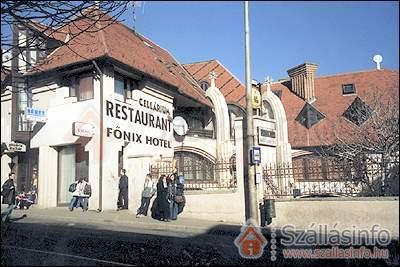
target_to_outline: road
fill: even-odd
[[[230,266],[234,265],[283,266],[350,266],[380,266],[389,264],[383,260],[368,261],[364,260],[351,261],[329,260],[308,260],[304,259],[292,260],[284,260],[280,254],[280,247],[278,247],[277,261],[270,261],[269,244],[268,244],[262,257],[255,260],[248,260],[241,258],[235,245],[234,240],[240,232],[240,226],[226,225],[218,225],[213,227],[206,232],[186,230],[171,223],[167,229],[165,225],[169,223],[160,224],[164,227],[142,227],[131,225],[125,225],[106,220],[101,223],[97,222],[73,222],[41,217],[27,217],[14,219],[11,223],[2,225],[2,243],[1,266],[27,266],[72,265],[91,266],[95,265],[104,266],[142,266],[155,265],[159,266],[170,265],[200,266],[225,265]]]

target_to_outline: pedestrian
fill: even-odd
[[[184,176],[180,175],[178,176],[176,176],[176,194],[174,200],[177,204],[178,208],[177,214],[180,214],[183,210],[183,209],[186,204],[186,199],[184,193]]]
[[[2,189],[1,194],[3,198],[2,200],[2,204],[8,204],[9,207],[13,205],[15,205],[16,194],[16,190],[15,188],[16,186],[14,182],[15,177],[15,173],[14,172],[10,172],[12,173],[9,173],[8,178],[4,183],[2,186]]]
[[[70,190],[68,191],[72,191],[73,198],[72,196],[72,198],[69,206],[69,210],[72,212],[75,207],[82,207],[83,211],[87,211],[88,210],[87,203],[86,199],[90,196],[89,195],[87,191],[87,186],[88,184],[83,177],[81,177],[76,181],[70,185]]]
[[[168,191],[169,211],[169,215],[170,215],[169,219],[174,220],[178,219],[177,218],[178,210],[178,206],[176,202],[175,203],[176,189],[177,189],[176,184],[176,178],[175,174],[171,174],[168,178],[167,181],[168,187]]]
[[[141,206],[138,208],[136,216],[137,218],[140,217],[147,216],[147,214],[151,198],[153,197],[157,189],[156,190],[156,185],[152,179],[150,174],[147,174],[145,178],[144,186],[141,197]]]
[[[92,189],[87,177],[84,177],[83,179],[86,183],[84,187],[83,195],[81,197],[81,204],[84,212],[88,210],[88,201],[91,196],[92,192]]]
[[[169,195],[167,179],[166,175],[161,175],[157,184],[157,210],[158,216],[157,216],[159,220],[169,222],[170,214],[170,209],[169,204],[170,200],[169,199]]]
[[[117,207],[117,211],[124,209],[128,209],[128,177],[126,174],[126,169],[121,169],[120,173],[119,186],[119,191]]]

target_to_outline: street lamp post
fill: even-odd
[[[254,143],[254,132],[253,117],[252,94],[251,69],[250,66],[250,41],[249,10],[249,5],[248,1],[244,1],[245,32],[245,63],[246,71],[245,75],[246,83],[246,101],[247,123],[247,138],[248,168],[247,177],[245,173],[245,178],[247,178],[246,189],[248,194],[248,201],[247,205],[248,211],[247,219],[251,219],[258,224],[258,220],[257,195],[255,181],[255,165],[251,161],[251,153]]]

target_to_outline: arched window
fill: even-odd
[[[271,105],[267,102],[269,101],[263,101],[262,106],[262,115],[268,118],[269,119],[270,119],[274,120],[275,118]]]
[[[206,81],[201,81],[200,83],[200,87],[205,91],[209,88],[210,84]]]
[[[215,177],[214,176],[215,164],[208,159],[198,154],[190,152],[183,151],[181,152],[175,152],[174,157],[176,161],[177,165],[178,174],[184,176],[186,180],[192,183],[201,182],[213,182]]]

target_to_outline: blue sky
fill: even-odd
[[[304,62],[311,62],[319,64],[317,76],[371,69],[375,68],[372,58],[376,53],[383,56],[382,68],[399,69],[399,2],[379,2],[250,2],[250,19],[252,78],[262,82],[268,74],[275,80],[286,77],[288,69]],[[185,63],[217,59],[243,82],[245,77],[244,68],[244,19],[243,2],[203,2],[199,1],[185,2],[158,2],[142,1],[136,9],[136,30],[169,51],[181,63]],[[128,11],[124,17],[126,25],[132,26],[133,15]]]

